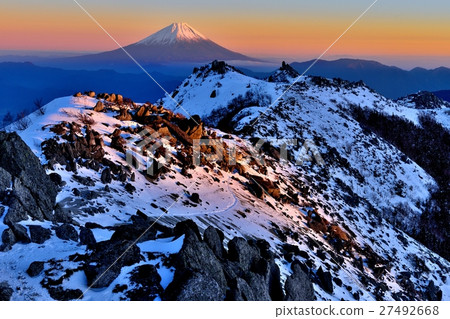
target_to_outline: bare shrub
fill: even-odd
[[[70,117],[76,117],[76,113],[70,110],[66,109],[61,109],[61,112],[66,115]]]
[[[26,116],[26,112],[24,111],[23,111],[19,113],[16,118],[16,123],[15,121],[14,126],[15,130],[22,131],[28,128],[32,123],[30,119]]]
[[[2,124],[2,128],[4,128],[12,123],[13,123],[14,119],[11,113],[9,111],[3,118]]]
[[[34,100],[35,111],[36,110],[40,111],[37,113],[40,115],[44,115],[46,111],[46,108],[43,103],[43,98],[38,98]]]
[[[82,123],[88,125],[92,125],[96,124],[96,122],[92,116],[88,114],[79,112],[79,113],[76,114],[77,119]]]

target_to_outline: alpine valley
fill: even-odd
[[[87,91],[56,99],[0,132],[0,268],[0,299],[5,300],[450,300],[449,251],[450,104],[425,91],[395,100],[387,99],[362,83],[318,77],[302,77],[286,63],[266,79],[251,78],[225,62],[214,61],[194,70],[170,95],[152,103],[139,103],[119,94]],[[177,42],[167,30],[136,44],[135,48]],[[184,25],[174,25],[188,39],[214,45]]]

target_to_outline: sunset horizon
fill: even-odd
[[[330,0],[326,1],[329,6],[311,4],[304,1],[296,2],[290,1],[285,5],[262,1],[258,7],[251,7],[247,2],[239,12],[232,12],[231,5],[209,4],[202,1],[193,1],[188,5],[178,1],[171,1],[173,6],[132,1],[126,4],[107,4],[101,1],[78,2],[123,46],[137,42],[174,22],[185,22],[215,42],[231,50],[250,56],[302,61],[316,58],[374,1],[347,1],[349,5],[341,6]],[[406,68],[417,66],[432,68],[441,66],[450,67],[450,23],[441,10],[433,10],[433,4],[449,7],[443,0],[433,0],[428,8],[423,8],[418,1],[409,1],[407,6],[389,5],[383,1],[377,2],[327,53],[322,59],[331,60],[344,57],[373,60]],[[73,1],[63,2],[49,1],[25,5],[23,0],[12,2],[8,1],[0,14],[0,35],[3,40],[0,44],[0,51],[91,52],[113,51],[119,47]],[[426,10],[433,14],[426,15]]]

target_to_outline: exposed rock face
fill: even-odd
[[[244,271],[250,270],[254,260],[259,257],[259,252],[257,248],[249,245],[244,238],[235,238],[228,243],[228,249],[229,259],[237,262]]]
[[[431,280],[429,283],[425,292],[425,294],[427,298],[427,300],[432,301],[441,301],[442,299],[442,294],[443,294],[441,289],[435,285],[434,281]]]
[[[94,111],[97,112],[102,112],[106,109],[105,108],[104,104],[100,101],[99,100],[94,108]]]
[[[79,236],[79,240],[81,245],[86,245],[90,247],[96,244],[96,240],[92,231],[92,230],[85,227],[81,227]]]
[[[0,282],[0,301],[10,301],[14,291],[9,285],[7,282]]]
[[[117,277],[120,273],[122,267],[132,265],[139,262],[141,260],[140,249],[130,241],[116,241],[110,240],[97,243],[93,248],[93,252],[87,258],[84,270],[89,285],[93,288],[101,288],[108,287]],[[124,255],[120,258],[119,258],[122,254]]]
[[[222,244],[224,237],[223,233],[215,228],[211,226],[209,226],[205,231],[204,236],[204,240],[216,256],[217,257],[222,259],[225,254],[225,252]]]
[[[26,272],[31,277],[35,277],[39,275],[44,269],[45,262],[36,261],[32,263],[31,263],[29,267]]]
[[[111,147],[118,150],[123,153],[127,152],[126,151],[125,148],[126,140],[122,137],[121,136],[122,132],[120,129],[116,129],[113,133],[111,139]]]
[[[154,222],[144,215],[138,212],[138,214],[132,218],[133,223],[117,226],[111,238],[111,241],[135,241],[139,238],[139,242],[141,242],[156,239],[156,228],[149,226]]]
[[[116,118],[121,121],[130,121],[134,118],[132,116],[128,111],[128,109],[124,108],[125,109],[121,109],[120,114]]]
[[[37,225],[30,225],[29,228],[31,242],[42,244],[47,240],[51,238],[52,233],[50,229],[47,229]]]
[[[188,137],[192,140],[194,140],[202,138],[203,134],[203,124],[200,117],[198,115],[194,115],[189,119],[183,119],[175,121],[175,122],[181,130],[185,132]]]
[[[256,241],[252,240],[248,241],[243,238],[234,238],[228,244],[228,252],[223,248],[223,234],[211,226],[205,231],[203,240],[194,222],[188,220],[177,224],[174,231],[175,235],[184,235],[185,237],[182,249],[175,257],[174,265],[176,269],[174,279],[163,294],[165,300],[285,300],[280,278],[280,271],[270,250],[270,245],[262,240]],[[286,300],[313,300],[314,296],[311,280],[301,270],[296,268],[289,282],[288,293]]]
[[[269,83],[270,82],[284,82],[286,83],[290,81],[290,79],[294,79],[300,76],[300,74],[288,64],[283,61],[281,68],[278,70],[268,78]]]
[[[66,185],[66,182],[62,180],[62,176],[56,173],[51,173],[49,176],[53,183],[54,183],[58,186],[62,187],[62,186]]]
[[[310,301],[314,300],[314,289],[312,284],[307,274],[303,271],[298,263],[293,263],[291,267],[293,272],[293,274],[287,278],[285,285],[285,289],[286,293],[285,300],[288,301],[302,300],[303,301]]]
[[[2,234],[2,244],[0,247],[0,251],[5,251],[10,250],[13,245],[17,242],[17,240],[11,228],[7,228],[9,229],[4,230]]]
[[[183,278],[177,278],[178,282],[178,286],[176,289],[176,294],[173,295],[173,300],[182,301],[211,301],[224,300],[224,289],[214,278],[207,274],[195,272],[187,271],[183,273]],[[170,291],[168,295],[170,297]]]
[[[320,286],[326,291],[330,293],[333,293],[333,285],[331,273],[323,271],[322,267],[321,266],[317,272],[317,274],[319,281]]]
[[[0,197],[5,191],[5,190],[11,186],[12,177],[11,176],[8,172],[1,167],[0,168]]]
[[[64,269],[61,261],[50,260],[46,262],[37,261],[32,263],[26,272],[29,276],[34,277],[44,274],[41,284],[55,300],[70,300],[82,298],[82,291],[67,289],[61,284],[76,272],[84,270],[87,280],[87,284],[93,288],[104,288],[110,286],[125,267],[136,265],[129,273],[130,285],[115,285],[113,292],[123,293],[121,298],[133,300],[153,300],[158,296],[165,300],[194,301],[213,300],[314,300],[314,294],[311,281],[297,263],[292,267],[293,273],[287,280],[285,297],[281,281],[280,271],[275,261],[275,255],[271,252],[269,243],[263,240],[247,240],[243,238],[233,238],[228,245],[228,250],[223,246],[224,234],[210,225],[202,236],[196,224],[191,220],[180,222],[173,229],[153,222],[155,221],[138,211],[131,219],[131,223],[115,227],[116,231],[109,240],[96,243],[91,229],[99,226],[92,223],[80,228],[80,243],[88,245],[86,255],[74,254],[68,259],[76,265],[69,269]],[[136,240],[145,241],[157,239],[157,235],[165,238],[185,236],[181,250],[162,259],[165,266],[175,268],[174,278],[167,288],[163,289],[157,266],[149,264],[138,264],[146,260],[136,244]],[[71,225],[62,225],[55,229],[58,236],[63,229],[65,233],[75,232]],[[147,235],[143,233],[152,225]]]
[[[48,290],[51,297],[56,300],[60,301],[64,301],[75,300],[82,296],[83,292],[79,289],[64,289],[60,287],[55,288],[51,287]]]
[[[57,187],[51,180],[41,165],[38,159],[31,150],[16,133],[10,133],[0,132],[0,187],[1,185],[0,193],[3,193],[3,201],[10,207],[3,222],[8,225],[30,218],[42,221],[45,219],[50,220],[54,219],[52,213],[55,205],[57,192]],[[12,186],[12,190],[8,194],[4,194],[5,188]]]
[[[163,289],[160,284],[161,278],[158,273],[156,267],[152,265],[143,265],[136,268],[131,274],[130,279],[137,287],[137,288],[131,290],[126,293],[127,297],[134,301],[151,301],[155,299],[158,295],[162,293]]]
[[[78,234],[74,227],[72,225],[68,224],[64,224],[54,229],[57,237],[63,240],[69,240],[77,242],[78,240]]]
[[[27,229],[23,226],[19,224],[11,224],[10,227],[12,231],[17,242],[25,243],[29,243],[32,241],[31,240],[28,234]]]
[[[112,177],[111,170],[109,167],[104,169],[101,176],[101,180],[103,184],[108,184],[112,182]]]
[[[51,165],[58,163],[66,167],[68,171],[77,171],[77,163],[82,159],[86,159],[87,161],[80,163],[90,168],[98,170],[99,168],[99,163],[103,160],[105,153],[103,148],[104,142],[100,134],[97,132],[91,129],[89,125],[85,125],[85,134],[82,133],[82,130],[80,125],[76,123],[65,123],[64,127],[66,128],[68,132],[60,137],[67,141],[66,143],[60,143],[55,139],[46,140],[42,145],[43,152],[50,164]]]
[[[206,300],[224,300],[226,293],[226,279],[220,262],[215,256],[213,252],[205,242],[200,241],[196,234],[195,229],[187,228],[185,232],[185,237],[182,249],[177,255],[175,265],[176,270],[174,282],[169,287],[167,291],[167,299],[172,300],[205,300],[200,298],[207,298]],[[197,290],[199,285],[203,288]]]

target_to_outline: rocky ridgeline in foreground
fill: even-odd
[[[436,277],[424,280],[418,284],[414,277],[419,272],[433,274],[420,259],[411,272],[397,271],[403,260],[394,255],[387,255],[364,242],[367,237],[374,243],[375,238],[362,236],[353,232],[358,215],[350,211],[354,218],[352,223],[330,221],[326,209],[320,213],[313,196],[309,196],[309,188],[317,190],[313,185],[299,180],[299,175],[284,172],[279,162],[280,150],[265,144],[260,150],[266,164],[259,164],[252,152],[251,143],[232,135],[225,135],[238,143],[238,155],[250,159],[249,165],[242,161],[231,164],[225,159],[231,155],[223,140],[224,159],[216,162],[201,155],[199,168],[192,161],[193,138],[214,139],[222,132],[205,128],[198,117],[189,120],[162,107],[148,103],[140,105],[112,94],[99,94],[96,101],[79,95],[77,108],[59,109],[61,116],[58,121],[39,122],[45,126],[34,125],[33,129],[46,135],[41,154],[48,161],[45,168],[60,173],[47,176],[42,168],[32,168],[37,182],[27,191],[35,195],[37,185],[46,185],[44,180],[52,182],[51,189],[60,189],[69,199],[56,204],[50,197],[47,213],[40,217],[29,207],[9,223],[2,240],[4,251],[11,249],[9,257],[30,247],[54,247],[55,240],[63,249],[70,249],[71,256],[40,259],[32,257],[22,264],[29,265],[26,277],[40,278],[39,293],[44,299],[71,300],[80,298],[86,286],[85,281],[94,288],[110,291],[108,298],[130,300],[151,300],[158,298],[169,300],[301,300],[324,299],[323,294],[346,299],[369,299],[362,286],[380,300],[390,293],[387,282],[393,280],[403,288],[391,295],[395,300],[440,300],[443,294],[438,286],[445,280]],[[224,175],[233,172],[231,180],[237,183],[228,191],[243,193],[249,201],[248,208],[219,214],[170,217],[169,228],[157,224],[147,231],[153,220],[140,212],[130,218],[138,209],[166,212],[159,203],[161,195],[154,195],[163,183],[173,179],[175,187],[166,189],[164,195],[181,189],[186,199],[181,208],[205,206],[207,195],[198,187],[192,195],[180,181],[194,179],[199,182],[202,170],[213,177],[210,186],[214,187],[225,182]],[[153,160],[158,169],[151,175],[126,161],[128,152],[139,147],[145,137],[141,133],[164,137],[166,145],[154,149],[152,144],[142,147],[143,157]],[[6,190],[0,208],[7,217],[12,212],[10,204],[18,193],[18,203],[26,202],[26,193],[16,191],[18,183],[12,183],[15,169],[8,167],[2,177],[2,189]],[[148,244],[171,243],[173,237],[183,244],[178,252],[161,253],[143,248]],[[338,265],[347,265],[359,282],[357,287],[340,275]],[[304,207],[304,216],[289,215],[288,205]],[[91,222],[102,215],[116,219],[102,226]],[[219,152],[214,145],[202,145],[202,154],[212,155]],[[7,300],[10,291],[8,284],[1,283],[0,295]],[[120,206],[126,206],[125,200],[142,205],[124,212]],[[406,237],[398,234],[403,241],[402,253],[412,247]],[[437,274],[443,278],[448,268],[440,264]],[[142,195],[155,197],[152,203],[141,202]],[[245,233],[246,225],[264,230]],[[384,226],[371,220],[372,231]],[[12,247],[15,242],[40,244]],[[90,291],[84,299],[96,298],[95,291]],[[195,219],[201,230],[191,221],[177,222],[188,218]],[[35,164],[25,164],[19,170],[25,171]],[[280,212],[268,220],[263,214]],[[17,290],[20,284],[14,281],[9,284]],[[229,224],[221,222],[220,218],[232,220]],[[299,218],[299,224],[289,222],[293,218]],[[173,276],[166,277],[166,271],[174,271]],[[366,216],[359,214],[365,223],[369,223]],[[149,186],[145,194],[142,181]],[[145,232],[137,245],[133,242]],[[29,218],[45,222],[28,222]],[[26,150],[17,142],[18,150]],[[271,234],[263,238],[265,229]],[[387,235],[381,235],[381,245]],[[92,91],[88,96],[97,97]],[[273,178],[276,171],[280,178]]]
[[[163,237],[184,237],[183,246],[179,252],[168,257],[164,262],[175,268],[174,279],[165,291],[160,284],[161,279],[154,265],[147,264],[136,267],[131,276],[131,282],[135,283],[135,287],[116,286],[116,292],[122,293],[124,299],[137,300],[152,300],[158,296],[166,300],[314,300],[314,289],[308,276],[302,269],[300,263],[292,263],[292,274],[287,280],[283,289],[279,268],[275,262],[275,255],[270,249],[269,243],[263,240],[247,240],[237,236],[224,246],[224,233],[213,227],[207,228],[202,236],[196,224],[190,220],[178,223],[173,229],[157,224],[149,229],[153,221],[141,212],[131,218],[132,223],[113,227],[114,232],[110,240],[97,243],[91,229],[99,226],[95,224],[87,224],[78,232],[72,224],[72,220],[54,214],[57,187],[63,182],[56,176],[47,176],[38,159],[16,134],[0,133],[0,184],[2,191],[2,203],[10,205],[4,221],[10,227],[2,233],[2,250],[9,250],[15,242],[43,244],[52,237],[53,230],[57,237],[63,240],[76,242],[87,247],[86,255],[75,254],[69,257],[69,261],[78,264],[78,268],[65,270],[59,277],[54,275],[56,271],[63,269],[56,260],[36,261],[30,264],[27,273],[31,278],[46,273],[41,284],[55,300],[72,300],[83,296],[80,289],[65,289],[62,285],[63,281],[70,278],[75,271],[83,271],[92,288],[107,288],[120,274],[122,267],[134,265],[145,259],[135,241],[142,233],[146,234],[138,239],[141,242]],[[65,158],[67,153],[72,155],[91,154],[91,160],[103,160],[102,142],[96,133],[86,129],[83,143],[70,133],[80,128],[68,125],[68,139],[73,138],[72,144],[51,144],[47,141],[45,150],[54,149],[53,161],[66,163],[68,168],[76,167],[72,161],[77,157]],[[29,218],[41,221],[48,220],[53,222],[52,230],[36,225],[23,226],[18,222]],[[0,300],[10,300],[13,290],[3,281],[0,285]],[[66,153],[68,145],[74,148]],[[66,126],[59,126],[62,132]]]
[[[4,231],[2,235],[2,243],[1,250],[8,250],[15,242],[30,242],[26,229],[17,223],[20,221],[30,218],[41,221],[46,220],[54,221],[55,217],[53,211],[56,201],[57,187],[53,181],[51,180],[52,176],[48,176],[37,158],[30,149],[16,133],[9,134],[4,132],[0,132],[0,201],[9,207],[7,211],[1,206],[0,217],[5,214],[3,222],[11,228]]]
[[[283,289],[279,268],[275,262],[275,256],[271,250],[269,243],[263,240],[248,240],[236,236],[224,246],[224,236],[221,231],[211,226],[207,228],[202,236],[196,224],[190,220],[180,222],[173,228],[155,224],[153,220],[139,212],[131,218],[133,223],[116,227],[111,239],[97,243],[93,241],[88,244],[88,249],[85,255],[76,254],[69,257],[69,261],[77,265],[55,277],[55,272],[62,267],[56,262],[33,262],[28,271],[29,276],[37,276],[44,270],[45,276],[41,283],[49,292],[53,299],[68,300],[81,298],[83,293],[80,289],[65,289],[62,285],[64,279],[69,279],[75,271],[84,271],[89,286],[93,288],[105,288],[111,285],[120,274],[123,267],[135,265],[147,259],[151,260],[154,256],[148,253],[146,257],[135,243],[139,236],[145,233],[137,242],[142,242],[169,237],[179,238],[184,235],[182,248],[179,252],[165,257],[162,262],[167,266],[175,268],[174,279],[166,289],[160,285],[161,278],[153,264],[138,265],[131,273],[129,284],[117,284],[113,290],[127,300],[153,300],[158,296],[164,300],[194,301],[209,300],[314,300],[314,292],[312,283],[300,264],[296,262],[292,263],[292,275],[287,279]]]

